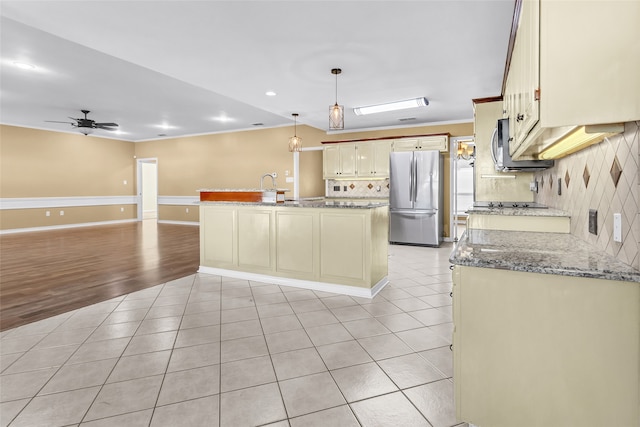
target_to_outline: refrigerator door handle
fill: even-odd
[[[410,182],[409,187],[409,201],[414,201],[413,195],[415,182],[414,184],[414,174],[413,172],[415,167],[414,160],[415,160],[413,156],[412,157],[410,162],[409,175]]]
[[[413,168],[412,166],[413,179],[414,184],[413,186],[412,199],[415,203],[417,198],[418,178],[417,170],[418,166],[418,163],[414,154],[413,161]]]

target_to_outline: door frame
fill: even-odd
[[[460,142],[468,142],[473,141],[475,144],[475,140],[474,136],[459,136],[455,137],[450,137],[449,141],[450,161],[450,205],[449,210],[450,214],[449,223],[449,238],[445,239],[445,241],[453,242],[457,242],[457,234],[458,230],[457,223],[457,164],[458,160],[457,153],[458,146]]]
[[[159,165],[158,158],[140,158],[136,160],[136,175],[137,179],[136,186],[137,221],[142,221],[144,217],[142,199],[143,201],[143,188],[144,190],[143,182],[142,163],[156,164],[156,173],[155,177],[156,181],[156,187],[157,189],[158,177],[159,173],[158,172]],[[158,197],[156,197],[156,211],[158,211]]]

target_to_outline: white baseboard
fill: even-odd
[[[80,223],[60,225],[53,226],[35,227],[14,229],[0,230],[0,235],[20,233],[24,232],[43,231],[84,227],[96,226],[103,225],[118,224],[132,222],[137,222],[138,220],[134,218],[134,219],[108,221],[85,223]]]
[[[159,220],[156,222],[166,224],[184,225],[195,226],[199,226],[200,224],[199,222],[195,221],[183,221],[165,220]]]
[[[202,273],[254,281],[264,283],[274,284],[318,291],[347,295],[366,298],[373,298],[390,282],[386,276],[371,288],[364,288],[339,284],[288,278],[259,274],[204,266],[200,266],[197,273]]]

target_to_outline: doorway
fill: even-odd
[[[456,242],[461,236],[465,229],[467,215],[466,211],[473,206],[474,200],[474,174],[473,170],[475,159],[475,143],[473,137],[455,137],[450,140],[451,152],[451,204],[450,208],[451,216],[451,235]]]
[[[146,159],[137,159],[137,184],[138,192],[137,215],[138,221],[150,219],[157,220],[158,216],[158,166],[156,157]]]

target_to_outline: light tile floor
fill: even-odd
[[[0,333],[0,426],[156,426],[429,426],[440,427],[457,425],[454,415],[451,340],[452,327],[451,280],[448,258],[453,246],[445,243],[439,248],[390,245],[389,268],[390,284],[373,300],[215,276],[197,274]]]

